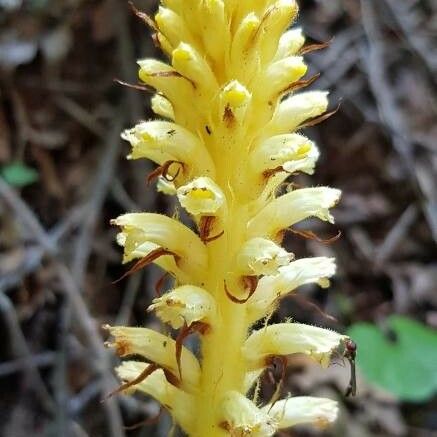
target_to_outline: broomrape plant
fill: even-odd
[[[324,426],[334,421],[338,411],[336,401],[312,397],[290,397],[278,401],[278,393],[265,405],[260,404],[254,385],[264,370],[276,360],[297,353],[305,354],[326,368],[334,355],[348,356],[352,342],[345,336],[326,329],[290,322],[251,329],[256,322],[272,315],[282,298],[303,284],[314,283],[326,288],[335,270],[334,259],[323,257],[297,259],[280,245],[285,231],[306,218],[313,217],[333,223],[329,209],[339,201],[340,191],[329,187],[319,187],[282,190],[288,177],[298,172],[312,174],[320,152],[314,142],[297,132],[328,117],[326,91],[294,92],[314,81],[302,79],[307,70],[302,54],[324,45],[305,45],[301,29],[286,30],[299,11],[294,0],[164,0],[154,20],[136,11],[154,30],[154,40],[169,58],[169,64],[153,59],[138,60],[140,81],[157,91],[152,100],[152,109],[160,119],[140,123],[121,135],[133,147],[128,159],[148,158],[159,165],[148,180],[156,179],[158,191],[175,196],[193,220],[195,231],[173,218],[153,213],[129,213],[112,220],[121,229],[117,242],[124,247],[124,262],[134,261],[131,273],[153,262],[174,278],[174,288],[152,302],[149,308],[165,323],[180,331],[176,339],[147,328],[129,327],[108,327],[113,339],[111,344],[120,356],[140,355],[145,361],[124,361],[116,370],[123,383],[117,391],[140,391],[157,399],[186,433],[193,437],[244,436],[271,436],[277,431],[297,424],[308,423]],[[198,357],[183,345],[184,338],[193,332],[199,334],[201,349]],[[251,389],[253,399],[246,396]]]

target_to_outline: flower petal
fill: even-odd
[[[133,386],[133,389],[144,393],[151,396],[167,408],[171,414],[186,432],[188,430],[193,419],[192,413],[193,397],[168,382],[162,369],[156,370],[141,382]],[[144,372],[149,365],[147,363],[131,361],[126,361],[116,368],[117,373],[121,380],[128,382],[132,381]]]
[[[273,405],[267,405],[261,409],[268,413],[278,424],[278,428],[282,429],[301,424],[311,424],[323,429],[337,419],[339,409],[336,401],[324,398],[298,396],[278,401]]]
[[[277,429],[275,420],[264,411],[258,408],[255,404],[240,393],[233,391],[228,391],[222,401],[222,426],[229,431],[232,436],[268,437],[273,435]]]
[[[127,327],[118,326],[114,327],[107,326],[107,328],[115,341],[108,346],[114,346],[119,356],[140,355],[150,361],[168,370],[177,378],[179,378],[179,371],[176,356],[176,342],[169,337],[147,328]],[[180,359],[182,377],[181,382],[181,387],[189,392],[195,392],[198,386],[200,377],[200,366],[196,357],[186,348],[182,346],[181,361]]]
[[[175,220],[163,215],[152,213],[131,213],[120,216],[116,219],[111,221],[111,223],[121,227],[123,236],[121,242],[124,240],[125,255],[128,259],[133,257],[133,252],[138,250],[146,243],[153,243],[177,255],[177,266],[184,272],[191,277],[194,282],[201,282],[206,270],[208,262],[208,257],[205,245],[195,233],[183,224]]]
[[[290,293],[299,286],[310,283],[318,283],[323,286],[327,285],[325,279],[334,275],[336,269],[335,258],[319,257],[300,259],[292,262],[285,266],[279,268],[277,274],[270,276],[266,276],[260,279],[255,292],[248,303],[248,313],[250,321],[255,321],[260,319],[273,310],[275,304],[284,296]]]
[[[266,358],[273,356],[284,356],[298,353],[302,353],[308,355],[319,363],[324,367],[328,366],[331,360],[331,356],[340,348],[348,337],[326,329],[298,323],[281,323],[268,326],[253,332],[246,341],[242,351],[247,360],[249,368],[255,369],[266,366]]]
[[[329,209],[336,205],[339,199],[341,194],[340,190],[327,187],[318,187],[314,188],[307,188],[295,190],[277,198],[265,206],[248,224],[248,236],[263,236],[275,239],[279,232],[293,225],[298,222],[310,217],[315,217],[328,222],[333,223],[335,218],[330,214]]]

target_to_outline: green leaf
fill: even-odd
[[[6,182],[13,186],[18,187],[23,187],[31,184],[37,181],[39,177],[38,172],[34,169],[25,165],[24,163],[20,162],[15,162],[5,166],[1,169],[0,173]]]
[[[358,323],[349,328],[348,335],[358,344],[357,365],[368,380],[392,393],[402,400],[415,401],[424,401],[437,392],[437,332],[411,319],[400,316],[392,316],[386,320],[387,332],[391,331],[393,338],[389,338],[375,325],[368,323]]]

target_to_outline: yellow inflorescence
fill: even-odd
[[[303,423],[325,426],[335,420],[338,410],[336,402],[323,398],[299,397],[273,401],[264,405],[245,396],[273,358],[301,352],[324,366],[328,365],[332,355],[344,349],[347,337],[328,330],[296,323],[282,323],[251,331],[254,323],[275,311],[280,299],[301,285],[313,282],[327,287],[329,277],[335,273],[335,260],[324,257],[297,259],[281,247],[284,230],[309,217],[334,222],[329,210],[339,201],[340,191],[327,187],[299,188],[280,196],[280,190],[287,178],[296,172],[313,173],[319,152],[315,144],[297,131],[307,122],[325,114],[328,104],[326,91],[295,92],[309,81],[302,80],[307,68],[301,55],[304,39],[299,29],[286,30],[299,11],[294,0],[163,0],[154,21],[147,19],[156,32],[155,39],[169,59],[169,64],[152,59],[138,61],[140,80],[156,90],[151,107],[160,119],[140,123],[121,135],[133,147],[129,159],[148,158],[159,165],[149,180],[156,178],[158,190],[176,197],[194,222],[190,228],[172,218],[152,213],[133,213],[118,217],[113,223],[121,228],[118,241],[124,248],[124,262],[137,260],[132,272],[153,261],[174,278],[174,288],[152,302],[150,309],[165,323],[181,332],[176,340],[146,328],[109,327],[114,339],[111,344],[121,356],[140,355],[148,362],[124,361],[117,371],[124,383],[120,390],[137,390],[152,396],[162,403],[185,432],[191,437],[242,436],[270,436],[280,429]],[[184,337],[194,333],[199,335],[202,350],[197,356],[182,345]]]

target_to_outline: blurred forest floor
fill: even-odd
[[[145,28],[122,0],[0,0],[0,314],[0,435],[7,437],[38,436],[166,436],[170,423],[165,413],[159,422],[131,431],[123,428],[155,415],[159,409],[153,401],[122,396],[100,403],[101,398],[116,386],[112,371],[115,360],[104,348],[101,324],[157,325],[156,319],[146,313],[159,272],[151,268],[115,285],[110,284],[124,272],[120,264],[121,252],[114,242],[115,231],[108,221],[127,210],[172,211],[175,206],[144,183],[151,164],[124,160],[129,148],[119,140],[120,130],[140,119],[151,117],[148,94],[114,84],[114,77],[136,84],[136,58],[158,55]],[[310,74],[322,73],[314,88],[330,89],[332,108],[342,102],[336,116],[305,132],[317,141],[322,153],[315,176],[296,179],[302,185],[329,185],[343,190],[342,203],[335,209],[336,226],[315,225],[318,235],[330,236],[340,230],[343,237],[332,246],[297,238],[290,239],[289,249],[298,256],[329,255],[337,257],[339,272],[328,291],[309,288],[300,293],[337,319],[336,323],[304,300],[290,298],[274,318],[281,319],[291,315],[297,320],[341,330],[358,321],[382,322],[391,313],[405,314],[436,329],[437,325],[437,149],[435,141],[437,133],[437,2],[430,0],[302,0],[299,20],[310,41],[332,41],[329,49],[309,55]],[[437,398],[421,403],[404,403],[361,380],[357,398],[343,399],[349,370],[335,365],[321,373],[296,358],[288,372],[285,392],[321,394],[341,400],[342,418],[327,436],[437,436]],[[136,0],[136,7],[152,14],[157,8],[156,1]],[[304,428],[283,434],[296,437],[320,434]]]

